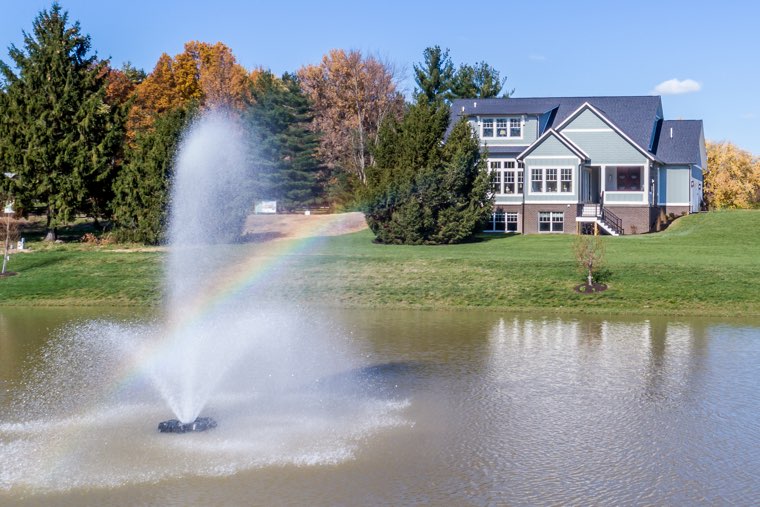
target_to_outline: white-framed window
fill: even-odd
[[[518,118],[510,118],[509,123],[509,137],[516,138],[522,138],[522,120]]]
[[[558,170],[554,168],[546,168],[545,171],[545,191],[548,193],[555,193],[558,191],[557,178],[557,174]]]
[[[543,169],[533,168],[531,170],[531,192],[535,193],[539,193],[543,192]]]
[[[538,212],[539,232],[563,232],[564,228],[564,212]]]
[[[509,122],[507,118],[496,118],[496,137],[503,138],[512,137],[508,134],[509,132]]]
[[[486,225],[484,232],[518,232],[518,212],[506,212],[497,209],[497,210],[493,212],[491,217]]]
[[[514,139],[523,139],[523,122],[521,117],[498,117],[496,118],[483,118],[481,121],[481,138]]]
[[[506,232],[518,232],[518,212],[506,212],[505,223],[505,228]]]
[[[573,168],[531,168],[531,193],[571,193],[573,188]]]
[[[490,161],[491,179],[491,189],[494,194],[503,194],[502,177],[503,173],[501,169],[502,165],[501,161]]]
[[[488,166],[491,173],[491,190],[496,195],[521,195],[523,192],[523,168],[513,160],[494,160],[492,159],[488,161]]]

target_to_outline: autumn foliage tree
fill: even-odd
[[[318,155],[330,168],[346,171],[361,185],[365,185],[367,180],[367,168],[373,165],[372,146],[376,143],[380,126],[384,119],[390,116],[401,117],[404,105],[404,99],[397,89],[397,76],[392,66],[371,56],[363,56],[361,52],[354,50],[347,52],[341,49],[334,49],[324,56],[320,64],[303,67],[297,73],[305,92],[312,102],[314,113],[312,128],[321,135]]]
[[[158,116],[176,109],[185,109],[195,104],[201,107],[226,107],[242,111],[252,103],[251,79],[248,73],[236,60],[229,47],[222,43],[211,44],[203,42],[192,41],[185,44],[184,51],[173,58],[166,54],[162,54],[153,70],[137,87],[135,103],[130,113],[129,122],[130,138],[134,138],[135,133],[151,126]]]
[[[751,208],[760,206],[760,159],[728,142],[711,142],[707,141],[708,170],[704,173],[704,196],[705,202],[709,209],[736,208]]]

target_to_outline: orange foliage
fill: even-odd
[[[403,109],[403,98],[397,90],[394,69],[389,65],[373,57],[363,57],[360,51],[345,52],[341,49],[334,49],[324,56],[320,65],[309,65],[297,71],[304,90],[312,101],[315,114],[313,128],[321,134],[318,154],[329,167],[339,167],[355,175],[362,183],[366,182],[366,168],[373,163],[370,148],[371,144],[376,141],[380,125],[388,115],[400,116]]]
[[[157,115],[172,109],[195,103],[204,108],[221,106],[242,109],[248,104],[252,103],[251,80],[246,70],[238,64],[229,47],[220,42],[212,45],[204,42],[192,41],[185,44],[184,51],[173,58],[164,53],[159,59],[154,69],[136,89],[136,101],[130,113],[128,128],[131,138],[136,131],[150,127]]]

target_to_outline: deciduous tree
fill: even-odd
[[[392,66],[371,56],[365,57],[358,51],[348,51],[334,49],[324,56],[320,64],[303,67],[297,72],[304,90],[312,102],[314,111],[313,130],[320,134],[319,157],[330,167],[345,171],[355,177],[361,185],[365,185],[367,168],[373,164],[372,147],[376,142],[380,125],[386,117],[401,115],[404,106],[403,98],[397,89],[397,76]]]
[[[709,209],[734,208],[750,208],[760,206],[760,159],[728,142],[707,142],[708,168],[704,175],[704,196],[705,202]]]

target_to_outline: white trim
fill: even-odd
[[[654,161],[655,157],[636,143],[618,127],[602,113],[591,104],[589,102],[585,102],[577,109],[572,113],[554,129],[558,131],[561,131],[565,125],[569,123],[573,120],[586,108],[590,109],[593,112],[606,124],[627,141],[635,148],[647,157],[649,160]]]
[[[581,128],[571,129],[567,128],[569,129],[564,129],[563,132],[614,132],[614,130],[610,128]]]
[[[483,140],[487,139],[492,140],[523,140],[525,136],[525,128],[526,124],[525,115],[504,115],[497,114],[493,115],[478,116],[478,130],[479,138]],[[486,118],[493,121],[492,127],[494,135],[492,136],[485,136],[483,133],[483,123]],[[497,136],[497,120],[506,120],[507,124],[506,133],[507,131],[507,136]],[[520,135],[519,137],[511,135],[511,120],[514,119],[518,121],[520,125]]]
[[[691,206],[691,203],[689,202],[685,203],[658,203],[658,205],[671,206]]]
[[[576,160],[576,164],[580,164],[580,159],[576,156],[560,156],[556,155],[552,156],[542,156],[538,155],[534,156],[530,155],[524,158],[527,160],[528,159],[564,159],[568,160],[572,159]]]
[[[577,178],[575,174],[577,167],[556,165],[558,166],[551,166],[544,165],[540,166],[529,166],[530,173],[524,173],[524,190],[525,191],[527,185],[528,192],[526,194],[534,195],[561,196],[568,196],[576,194],[576,182]],[[557,191],[550,192],[545,190],[547,182],[546,175],[546,169],[555,169],[557,172]],[[561,178],[561,173],[562,169],[569,169],[572,175],[571,186],[572,190],[568,192],[564,192],[560,191],[562,181]],[[542,192],[534,192],[532,189],[532,170],[542,170]],[[525,176],[529,174],[531,176],[527,180]],[[525,184],[530,183],[530,185]]]
[[[584,160],[590,160],[590,157],[579,147],[571,140],[564,136],[553,128],[549,128],[544,134],[526,148],[519,154],[515,157],[519,161],[529,156],[525,155],[536,148],[550,136],[552,135],[572,153],[578,158],[582,158]]]
[[[567,200],[563,201],[547,200],[537,201],[529,200],[525,200],[524,203],[527,204],[544,204],[567,205],[574,205],[581,204],[576,200]]]
[[[565,211],[543,211],[539,210],[536,214],[537,233],[542,234],[561,234],[565,232]],[[541,231],[541,223],[542,223],[540,219],[541,213],[548,213],[549,217],[550,231]],[[562,231],[555,231],[551,230],[553,227],[554,222],[553,217],[554,213],[562,215]]]

